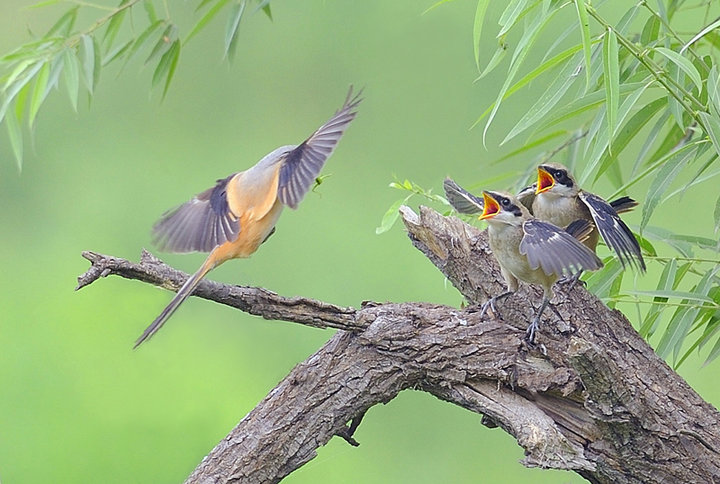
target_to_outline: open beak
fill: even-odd
[[[553,177],[550,173],[540,166],[537,168],[538,174],[536,193],[537,194],[544,192],[550,189],[555,185],[555,181]]]
[[[483,191],[484,208],[482,213],[479,217],[480,220],[485,220],[494,217],[500,211],[500,207],[496,200],[487,192]]]

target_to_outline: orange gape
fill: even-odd
[[[153,237],[160,249],[180,253],[198,251],[210,253],[204,263],[184,284],[168,305],[135,342],[135,348],[154,335],[192,292],[208,272],[228,260],[236,258],[248,258],[274,232],[275,226],[284,206],[296,208],[312,184],[349,124],[356,116],[356,109],[361,100],[360,94],[353,96],[351,88],[343,106],[332,117],[301,144],[284,146],[272,151],[251,168],[217,181],[215,187],[202,192],[186,203],[166,213],[153,227]]]

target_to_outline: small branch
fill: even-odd
[[[331,328],[349,331],[361,331],[372,322],[358,317],[357,310],[349,307],[342,307],[311,299],[299,297],[287,298],[262,288],[231,285],[205,280],[200,283],[193,295],[233,307],[269,320],[283,320],[323,329]],[[88,251],[83,252],[82,256],[91,262],[91,267],[78,278],[77,291],[102,277],[115,275],[148,283],[174,291],[178,291],[189,275],[167,265],[147,251],[143,249],[139,265],[124,259]]]

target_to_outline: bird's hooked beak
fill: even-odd
[[[548,190],[552,188],[555,184],[555,180],[553,176],[541,166],[537,167],[538,174],[536,194],[539,194]]]
[[[489,219],[497,215],[500,210],[500,206],[496,200],[492,196],[489,192],[485,191],[483,193],[484,206],[482,214],[479,217],[480,220],[484,220]]]

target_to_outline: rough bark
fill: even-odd
[[[458,220],[422,207],[419,216],[407,207],[400,209],[412,243],[428,257],[466,297],[471,305],[464,309],[428,304],[365,304],[357,310],[302,298],[284,298],[264,289],[229,286],[205,280],[196,294],[268,318],[343,329],[317,352],[296,368],[208,454],[188,479],[187,483],[276,482],[314,457],[317,448],[337,434],[353,444],[352,432],[370,406],[389,401],[404,389],[422,390],[484,416],[487,426],[499,426],[514,436],[526,452],[525,465],[571,470],[594,482],[720,482],[720,437],[717,432],[720,414],[700,397],[652,351],[620,312],[612,310],[579,286],[568,291],[557,289],[556,304],[562,321],[548,310],[538,337],[541,348],[528,348],[521,342],[525,327],[541,298],[539,291],[528,287],[498,304],[499,315],[480,319],[475,305],[503,288],[498,267],[490,255],[485,234]],[[187,275],[175,271],[145,252],[140,265],[116,258],[85,252],[93,267],[79,279],[79,288],[102,276],[116,274],[176,290]]]

